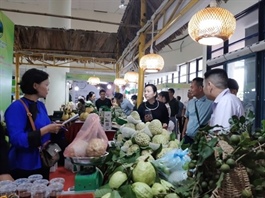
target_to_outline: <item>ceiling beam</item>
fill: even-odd
[[[65,68],[75,69],[86,70],[91,70],[92,73],[95,69],[95,71],[106,72],[115,72],[115,69],[111,68],[97,68],[81,66],[71,65],[72,66],[68,65],[70,66],[62,65],[58,65],[47,63],[40,63],[42,64],[38,63],[30,64],[31,63],[19,62],[20,66],[23,65],[35,67],[35,66],[38,67],[48,67]]]
[[[98,20],[94,19],[89,19],[77,17],[75,17],[64,15],[59,15],[47,13],[42,13],[30,11],[25,11],[12,9],[0,8],[1,11],[12,12],[26,14],[39,15],[43,16],[47,16],[61,18],[65,18],[74,20],[85,21],[99,23],[103,23],[111,25],[122,26],[124,26],[134,28],[139,28],[139,25],[133,25],[122,23],[118,23],[107,21]]]
[[[94,62],[98,64],[100,63],[111,64],[116,63],[116,59],[108,58],[103,58],[89,57],[77,56],[73,55],[57,54],[51,54],[39,53],[28,51],[18,51],[14,52],[14,58],[15,56],[15,54],[20,54],[20,56],[31,60],[32,61],[36,60],[41,61],[41,60],[44,61],[50,60],[49,61],[59,60],[64,61],[73,61],[82,63],[86,63],[96,61]]]

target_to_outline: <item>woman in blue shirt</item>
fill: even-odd
[[[39,147],[50,140],[50,133],[57,133],[63,125],[57,124],[51,122],[48,116],[47,111],[43,103],[38,100],[40,98],[46,98],[48,93],[49,79],[48,80],[49,75],[45,72],[34,68],[27,71],[23,75],[20,83],[20,87],[25,96],[21,98],[28,107],[34,121],[36,129],[36,131],[33,131],[28,118],[26,110],[21,101],[17,100],[12,103],[5,112],[5,119],[11,146],[9,153],[9,165],[11,170],[11,174],[14,179],[27,177],[33,174],[42,174],[44,179],[49,179],[49,168],[43,166],[40,156]]]

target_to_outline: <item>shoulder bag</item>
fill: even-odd
[[[198,111],[196,103],[198,101],[195,101],[195,111],[198,122],[199,126],[199,128],[202,128],[206,126],[207,125],[201,125],[201,124]]]
[[[43,165],[47,167],[51,167],[58,161],[60,157],[59,153],[61,150],[61,148],[55,143],[53,143],[49,141],[47,141],[43,146],[39,147],[40,155]],[[27,106],[21,98],[20,101],[24,106],[26,110],[28,118],[29,118],[30,123],[33,130],[34,131],[36,131],[36,128],[33,120],[32,115],[29,111],[28,107]]]

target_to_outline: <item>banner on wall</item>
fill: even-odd
[[[4,112],[11,102],[12,79],[13,57],[14,34],[14,24],[4,13],[0,11],[0,94],[0,108],[1,120],[3,117]]]

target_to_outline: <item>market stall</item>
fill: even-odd
[[[157,120],[145,123],[141,121],[138,113],[134,111],[127,118],[127,123],[121,126],[117,133],[113,147],[108,147],[108,139],[100,124],[100,117],[96,114],[90,114],[72,142],[66,149],[64,154],[76,168],[73,173],[60,167],[57,172],[51,173],[51,180],[63,176],[68,181],[63,188],[60,184],[58,194],[69,194],[76,195],[83,192],[90,193],[90,196],[109,198],[115,197],[146,198],[168,198],[209,197],[213,198],[264,197],[264,152],[265,122],[262,120],[262,128],[252,132],[253,116],[250,112],[246,117],[239,118],[235,116],[230,119],[231,127],[229,133],[222,133],[221,129],[218,133],[211,133],[212,127],[207,126],[199,130],[194,142],[190,147],[175,139],[174,135],[162,127],[162,123]],[[15,193],[11,189],[16,189],[23,182],[37,182],[48,183],[35,175],[25,180],[17,180],[13,182],[0,183],[0,193]],[[50,192],[52,180],[48,181],[49,186],[42,186],[45,191]],[[65,192],[61,189],[67,190],[71,189],[71,192]]]

